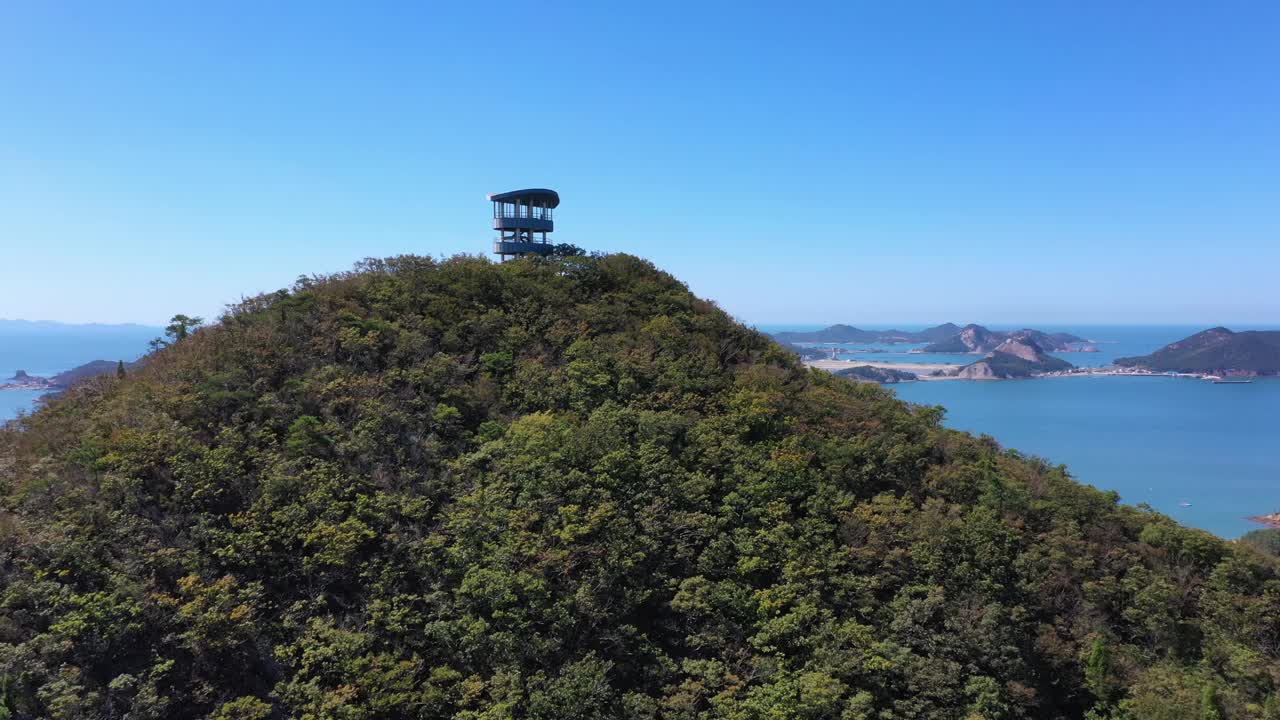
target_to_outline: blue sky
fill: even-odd
[[[176,312],[215,315],[227,301],[288,285],[298,274],[340,271],[365,255],[484,253],[491,241],[485,193],[536,185],[560,190],[557,239],[593,249],[642,254],[748,323],[857,322],[1280,323],[1280,4],[1264,2],[750,3],[137,3],[11,3],[0,6],[0,317],[156,324]]]

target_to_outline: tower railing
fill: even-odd
[[[553,220],[553,211],[549,208],[538,208],[534,207],[532,213],[524,210],[505,210],[495,209],[493,217],[504,219],[528,219]]]

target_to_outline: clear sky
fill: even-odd
[[[597,250],[630,252],[650,258],[746,322],[1107,322],[1280,324],[1280,2],[1095,2],[581,3],[139,2],[0,4],[0,317],[155,324],[178,312],[211,315],[241,296],[286,286],[300,274],[341,270],[365,255],[486,253],[492,236],[485,193],[533,185],[561,191],[556,239]]]

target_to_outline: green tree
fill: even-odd
[[[186,339],[190,334],[203,325],[204,318],[188,316],[184,314],[174,315],[165,329],[165,338],[153,338],[148,345],[153,352],[172,344]]]
[[[1216,687],[1211,681],[1203,687],[1201,698],[1201,720],[1222,720],[1223,716],[1221,708],[1218,701]]]
[[[1268,529],[1253,530],[1240,537],[1239,542],[1255,548],[1270,556],[1280,556],[1280,529],[1274,528],[1266,528]]]
[[[1111,674],[1110,659],[1108,648],[1101,637],[1097,637],[1093,641],[1085,666],[1085,678],[1086,686],[1100,704],[1108,704],[1112,699],[1114,686]]]
[[[204,322],[203,318],[187,316],[183,314],[177,314],[171,318],[169,325],[166,326],[165,331],[166,336],[169,337],[171,342],[178,342],[187,338],[193,331],[201,326]]]
[[[617,255],[490,262],[479,258],[389,258],[244,301],[197,334],[191,317],[158,343],[178,345],[144,372],[70,389],[0,430],[0,675],[12,679],[3,705],[14,717],[429,718],[734,719],[1125,717],[1181,720],[1207,706],[1224,716],[1263,710],[1280,676],[1280,564],[1240,543],[1227,543],[1073,481],[1068,470],[943,426],[941,409],[907,405],[885,390],[817,371],[639,258]],[[1219,695],[1201,703],[1210,672]]]
[[[1280,694],[1273,693],[1268,695],[1264,704],[1264,709],[1263,716],[1264,720],[1280,720]]]

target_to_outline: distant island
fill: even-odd
[[[1153,372],[1191,373],[1224,376],[1269,376],[1280,375],[1280,331],[1248,331],[1236,332],[1224,327],[1214,327],[1165,346],[1149,355],[1119,358],[1115,362],[1116,366],[1143,369]]]
[[[834,374],[863,382],[886,384],[915,381],[920,379],[915,373],[897,369],[867,365],[859,365],[848,369],[836,370]]]
[[[872,343],[876,342],[897,344],[930,343],[945,340],[961,332],[962,328],[952,323],[946,323],[920,331],[884,330],[866,330],[840,323],[817,331],[787,331],[774,333],[773,337],[784,344],[805,343]]]
[[[816,331],[788,331],[773,333],[774,338],[785,345],[794,346],[799,343],[836,344],[861,343],[914,344],[927,343],[919,352],[925,353],[948,353],[981,354],[989,353],[1006,340],[1029,338],[1046,351],[1059,352],[1096,351],[1096,348],[1079,347],[1089,341],[1069,333],[1061,332],[1047,332],[1030,328],[1010,331],[995,331],[974,323],[963,326],[948,322],[921,331],[885,330],[867,330],[844,324],[838,324]]]
[[[885,330],[876,331],[840,324],[814,331],[774,333],[774,337],[807,362],[860,381],[890,383],[922,379],[962,379],[985,380],[1029,378],[1074,370],[1074,365],[1048,353],[1055,352],[1097,352],[1096,348],[1085,345],[1089,341],[1067,332],[1049,332],[1029,328],[1007,331],[994,331],[976,323],[961,327],[953,323],[945,323],[920,331]],[[837,359],[828,351],[810,346],[814,344],[873,343],[926,344],[910,353],[964,354],[983,355],[983,359],[961,366],[932,363],[859,363],[855,365]]]
[[[954,335],[921,348],[920,353],[990,353],[1002,344],[1011,340],[1027,340],[1032,342],[1043,351],[1060,352],[1070,352],[1079,350],[1076,345],[1086,343],[1084,339],[1069,333],[1061,332],[1050,333],[1033,329],[1023,329],[1011,331],[993,331],[981,325],[971,324],[959,329]]]
[[[1074,367],[1071,363],[1051,355],[1031,335],[1023,335],[1005,340],[991,350],[985,358],[962,368],[955,372],[956,377],[968,379],[1003,379],[1030,378],[1045,374],[1069,370]]]
[[[118,361],[97,360],[47,378],[28,374],[25,370],[17,370],[13,377],[0,383],[0,390],[61,390],[66,389],[92,377],[116,374],[122,366],[127,370],[134,368],[138,363],[122,363]]]
[[[903,382],[908,374],[922,380],[962,379],[979,380],[1016,379],[1052,376],[1141,376],[1166,375],[1204,379],[1220,383],[1248,383],[1255,376],[1280,376],[1280,331],[1233,331],[1224,327],[1213,327],[1168,345],[1146,356],[1117,358],[1111,366],[1079,368],[1052,353],[1099,351],[1090,342],[1070,333],[1045,331],[1028,328],[1008,331],[994,331],[975,323],[961,327],[949,323],[922,331],[868,331],[846,325],[835,325],[819,331],[775,334],[790,339],[782,344],[801,356],[807,364],[864,381]],[[881,362],[838,359],[831,348],[816,348],[813,343],[842,344],[865,342],[922,343],[925,335],[935,336],[954,329],[954,333],[907,352],[923,354],[983,354],[984,358],[964,365],[933,361],[911,362]]]

